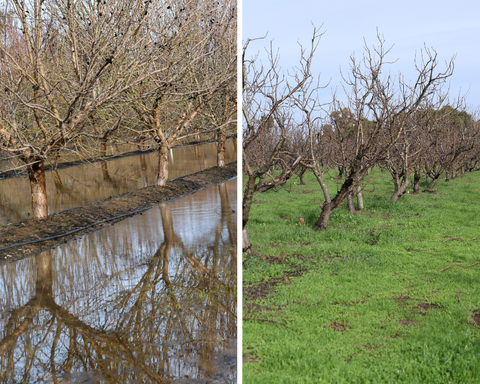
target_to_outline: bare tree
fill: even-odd
[[[252,40],[247,40],[243,49],[243,114],[244,118],[243,137],[243,171],[247,179],[245,187],[242,205],[242,214],[243,252],[251,252],[251,246],[248,236],[247,225],[254,194],[269,183],[275,185],[282,182],[293,173],[295,169],[300,163],[300,159],[287,151],[287,139],[302,124],[297,121],[293,111],[295,104],[293,95],[304,86],[305,82],[311,77],[311,64],[320,39],[322,35],[318,29],[314,27],[311,44],[308,50],[301,46],[300,66],[287,75],[282,74],[279,64],[279,54],[274,54],[272,43],[268,52],[268,63],[266,68],[257,62],[257,58],[247,59],[246,54],[248,47]],[[273,173],[265,177],[276,162],[282,162],[283,173],[279,176]],[[290,158],[287,164],[285,160],[286,156]]]
[[[355,56],[351,55],[350,73],[348,77],[344,77],[345,89],[349,89],[347,93],[347,106],[334,99],[333,108],[338,111],[349,110],[348,120],[350,124],[343,126],[337,123],[335,127],[336,136],[342,136],[338,141],[345,144],[341,150],[347,166],[345,180],[340,189],[330,203],[323,204],[321,214],[314,226],[315,231],[326,229],[333,210],[341,206],[369,171],[379,160],[384,159],[388,152],[397,142],[404,132],[410,116],[421,106],[422,101],[439,91],[446,78],[453,74],[453,57],[443,72],[434,73],[438,65],[437,53],[432,49],[425,49],[416,61],[417,79],[413,85],[405,81],[401,74],[397,78],[383,74],[384,68],[387,63],[386,58],[391,48],[386,49],[383,37],[377,34],[379,45],[371,49],[365,44],[365,53],[362,60],[358,61]]]
[[[78,150],[89,136],[87,120],[115,100],[122,94],[154,74],[159,69],[152,69],[150,64],[164,54],[150,45],[152,37],[152,26],[165,15],[170,4],[154,0],[146,3],[133,0],[120,0],[112,2],[51,1],[33,0],[29,2],[13,0],[5,2],[4,14],[12,15],[13,21],[6,30],[0,43],[1,87],[4,91],[0,125],[0,149],[18,156],[27,167],[32,193],[33,218],[41,219],[49,215],[45,183],[44,164],[50,155],[65,149]],[[10,36],[18,36],[13,47]]]
[[[151,63],[155,73],[139,88],[125,96],[125,103],[131,104],[142,125],[140,134],[147,133],[153,137],[159,148],[159,165],[156,185],[165,185],[168,179],[169,152],[176,141],[185,136],[198,134],[187,132],[193,122],[212,101],[216,94],[229,88],[235,83],[236,71],[236,58],[235,53],[236,9],[233,2],[229,0],[218,2],[211,0],[185,0],[177,3],[168,16],[168,25],[174,26],[174,31],[168,32],[159,24],[157,32],[158,40],[155,44],[162,50],[167,50],[171,54]]]

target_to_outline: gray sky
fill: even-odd
[[[355,52],[357,58],[361,58],[365,38],[368,45],[377,44],[376,33],[377,29],[385,38],[386,46],[395,45],[387,58],[390,62],[399,59],[395,64],[388,66],[393,76],[400,72],[405,76],[405,80],[414,80],[415,76],[414,64],[415,52],[419,52],[424,46],[432,47],[437,51],[441,70],[445,68],[444,62],[456,54],[454,75],[449,80],[451,98],[456,98],[461,90],[462,94],[468,91],[467,103],[473,110],[480,106],[480,2],[473,0],[459,0],[455,1],[407,0],[400,2],[372,0],[360,1],[345,0],[341,1],[296,0],[292,1],[278,0],[243,0],[243,39],[260,37],[268,33],[267,39],[251,43],[248,56],[262,50],[273,38],[273,45],[280,50],[281,64],[284,71],[298,63],[299,51],[298,41],[305,45],[310,43],[313,29],[312,23],[325,32],[314,58],[313,69],[314,74],[320,73],[325,84],[331,79],[329,90],[325,95],[326,100],[331,93],[330,89],[337,87],[337,95],[343,95],[339,67],[345,74],[349,67],[349,56]]]

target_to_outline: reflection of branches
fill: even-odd
[[[174,232],[172,214],[168,205],[162,205],[161,210],[164,240],[154,253],[145,268],[135,260],[126,262],[132,268],[120,273],[115,267],[113,274],[105,274],[105,260],[98,255],[103,248],[96,248],[92,241],[86,242],[79,248],[69,248],[69,259],[91,252],[87,273],[102,273],[101,280],[94,280],[99,286],[86,285],[90,280],[78,279],[78,266],[72,266],[72,278],[60,276],[56,261],[52,262],[52,252],[47,252],[35,258],[35,296],[9,314],[8,326],[3,330],[4,338],[0,342],[0,355],[4,357],[0,369],[11,373],[9,378],[0,382],[32,381],[45,371],[49,371],[53,381],[59,381],[79,371],[102,377],[108,382],[164,382],[182,374],[184,369],[199,377],[211,375],[213,367],[211,363],[216,351],[224,349],[224,340],[235,337],[236,323],[235,308],[236,302],[230,282],[231,271],[221,264],[230,260],[232,256],[222,257],[218,249],[217,276],[213,276],[214,268],[207,268],[208,253],[200,257],[186,247]],[[104,247],[118,246],[114,238],[97,237]],[[86,296],[70,295],[63,291],[69,288]],[[186,363],[191,358],[199,362],[196,369]],[[128,272],[127,282],[118,284],[116,278],[124,281],[122,273]],[[129,236],[126,228],[123,236]],[[227,279],[219,277],[223,273]],[[59,302],[63,298],[65,305]]]

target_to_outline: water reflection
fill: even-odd
[[[47,194],[50,214],[74,207],[85,205],[98,200],[155,184],[156,175],[158,166],[158,154],[154,152],[146,154],[122,158],[109,161],[82,165],[46,173],[47,185]],[[4,225],[22,220],[31,216],[30,188],[27,176],[0,180],[0,225]],[[211,143],[195,147],[174,148],[171,152],[171,159],[169,178],[172,179],[209,168],[216,165],[216,144]],[[227,143],[226,162],[236,160],[236,154],[233,140],[229,140]]]
[[[235,233],[236,181],[204,190],[180,200],[155,207],[151,210],[34,257],[6,265],[0,269],[0,383],[30,382],[163,383],[187,378],[196,379],[215,377],[221,369],[226,382],[236,382],[234,341],[236,337],[236,266]]]

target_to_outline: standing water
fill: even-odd
[[[158,167],[158,152],[151,152],[145,154],[120,158],[104,162],[89,163],[58,170],[46,172],[49,214],[71,208],[86,205],[92,202],[155,184]],[[30,184],[27,176],[22,176],[0,180],[0,225],[5,225],[23,220],[31,216]],[[170,154],[170,165],[169,180],[203,170],[216,165],[216,144],[210,143],[197,146],[173,148]],[[234,144],[232,140],[227,140],[226,163],[236,160],[236,153]]]
[[[236,180],[201,191],[173,202],[156,206],[150,210],[33,257],[0,267],[0,383],[72,383],[127,383],[208,382],[236,382],[236,227]]]

